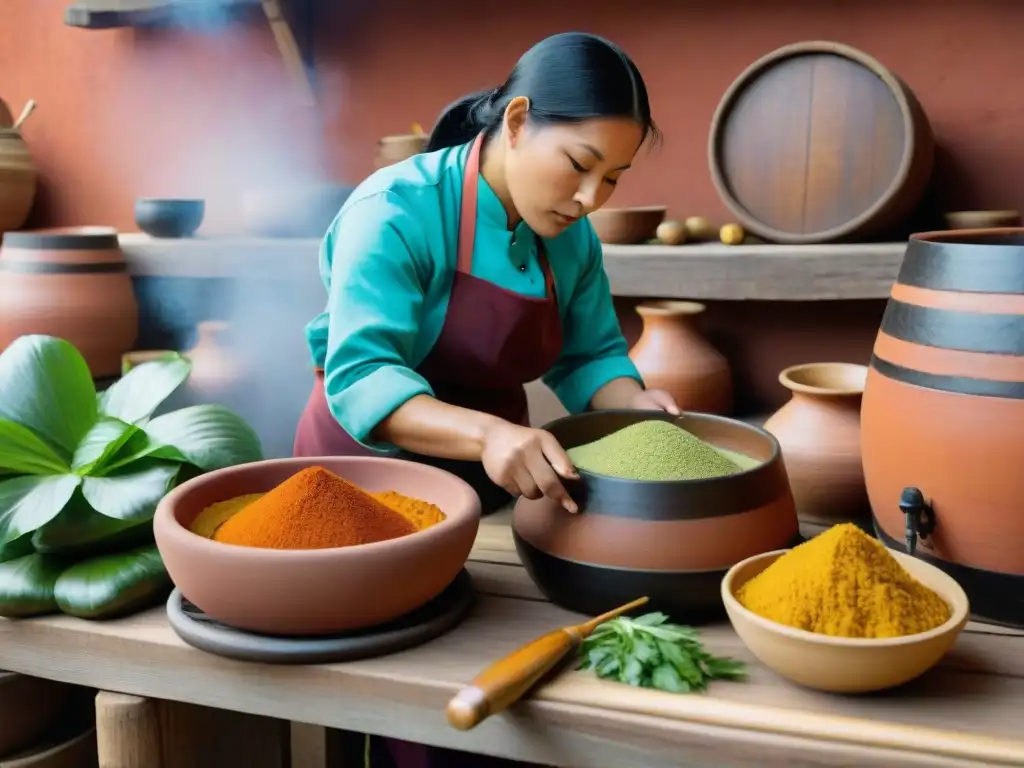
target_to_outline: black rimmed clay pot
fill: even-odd
[[[204,200],[142,198],[135,201],[135,221],[140,230],[156,238],[182,238],[191,237],[200,227],[205,215],[205,204]]]
[[[678,622],[697,623],[720,617],[725,612],[720,597],[720,582],[730,567],[750,556],[791,546],[800,539],[795,507],[778,441],[766,431],[734,419],[688,412],[680,417],[653,411],[600,411],[565,417],[545,426],[566,449],[589,443],[636,423],[657,420],[673,422],[716,447],[748,457],[752,466],[728,477],[684,481],[637,481],[598,475],[580,470],[580,479],[565,484],[581,511],[572,515],[550,499],[520,499],[515,508],[513,530],[517,551],[529,574],[548,599],[568,609],[593,616],[644,595],[651,600],[641,611],[663,610]]]

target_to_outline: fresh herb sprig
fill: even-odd
[[[667,614],[656,612],[634,618],[618,617],[600,625],[582,642],[580,670],[593,669],[598,677],[638,686],[679,693],[704,691],[712,679],[743,680],[746,676],[745,663],[733,659],[717,657],[707,652],[700,640],[698,631],[691,627],[669,623]]]

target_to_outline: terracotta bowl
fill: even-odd
[[[594,412],[562,418],[545,426],[567,449],[599,439],[637,422],[652,420],[674,421],[714,446],[748,456],[753,467],[732,476],[702,480],[647,482],[609,477],[581,471],[579,481],[567,481],[566,488],[581,510],[571,515],[549,499],[520,499],[514,510],[513,534],[519,556],[534,581],[549,599],[573,611],[594,615],[646,594],[651,600],[642,610],[663,610],[680,622],[697,622],[721,616],[720,583],[729,567],[753,555],[793,545],[799,536],[793,499],[777,440],[766,431],[730,418],[689,412],[678,418],[663,412],[629,410]]]
[[[466,482],[440,469],[398,459],[370,457],[325,457],[266,460],[215,471],[183,483],[160,501],[154,520],[155,539],[170,576],[186,598],[214,619],[231,626],[264,634],[297,636],[339,633],[379,625],[416,609],[441,593],[463,569],[477,534],[480,514],[479,497]],[[269,491],[300,470],[317,464],[370,491],[392,490],[433,503],[445,513],[447,519],[423,531],[389,541],[351,547],[311,550],[274,550],[222,544],[192,533],[188,528],[198,514],[208,505],[242,495]]]
[[[603,208],[591,213],[588,217],[601,242],[612,244],[633,244],[644,243],[649,240],[655,238],[657,229],[665,218],[667,209],[665,206],[650,206],[646,207],[622,208]]]
[[[890,552],[913,577],[943,598],[951,606],[951,618],[942,625],[930,631],[898,638],[872,639],[835,637],[792,628],[761,617],[743,607],[735,598],[736,591],[745,583],[768,567],[787,550],[753,556],[730,569],[721,583],[721,596],[734,629],[747,647],[761,662],[782,676],[808,688],[835,693],[862,693],[892,688],[916,678],[937,664],[952,646],[968,620],[969,600],[957,582],[937,568],[917,559],[895,551]]]

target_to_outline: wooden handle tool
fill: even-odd
[[[642,597],[581,624],[560,628],[529,643],[486,669],[451,699],[447,707],[447,717],[450,724],[460,730],[470,730],[488,717],[500,712],[518,700],[571,651],[578,647],[599,625],[648,602],[649,597]]]

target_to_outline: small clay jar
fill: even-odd
[[[733,402],[733,388],[730,368],[727,359],[711,345],[701,333],[697,324],[697,317],[706,310],[703,304],[686,301],[652,301],[639,304],[636,310],[643,320],[643,332],[630,352],[630,356],[648,388],[667,390],[683,410],[725,415],[731,413]]]
[[[414,133],[386,136],[379,139],[375,164],[378,169],[391,165],[423,152],[426,150],[428,137],[424,134]]]
[[[851,522],[864,526],[870,525],[870,510],[865,485],[861,457],[860,409],[868,370],[866,366],[848,363],[812,363],[789,367],[781,372],[778,379],[792,394],[791,399],[765,422],[764,428],[775,436],[780,444],[803,533],[812,535],[838,523]]]

